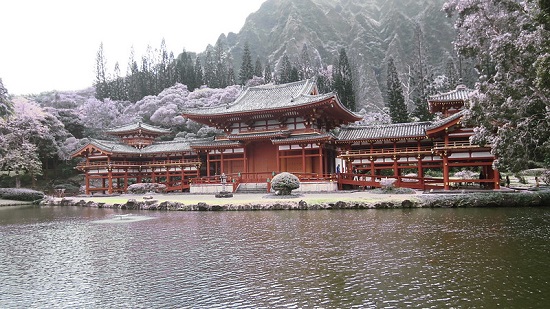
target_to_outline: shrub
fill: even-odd
[[[271,187],[278,192],[279,195],[290,195],[292,190],[296,189],[300,187],[300,183],[298,177],[290,173],[286,172],[282,172],[273,177],[271,183]]]
[[[387,192],[389,192],[393,190],[394,188],[394,184],[396,181],[396,179],[392,178],[385,178],[380,180],[380,183],[382,191]]]
[[[472,179],[476,177],[477,173],[476,173],[472,171],[467,170],[463,170],[458,172],[457,172],[453,175],[457,178],[464,179]]]
[[[159,193],[164,193],[166,190],[166,185],[157,183],[137,183],[135,184],[129,185],[127,190],[129,193],[138,194],[143,194],[152,192]]]
[[[5,199],[23,201],[34,201],[42,199],[45,197],[45,194],[42,192],[30,189],[20,188],[0,188],[0,198]]]

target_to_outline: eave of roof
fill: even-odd
[[[337,137],[337,143],[346,143],[356,141],[371,141],[386,140],[410,138],[414,139],[426,137],[425,130],[430,124],[430,122],[416,122],[414,123],[404,123],[370,126],[350,126],[342,127]]]
[[[272,139],[272,143],[276,145],[290,144],[294,144],[302,142],[312,143],[319,142],[334,140],[335,136],[330,133],[323,133],[321,134],[305,134],[289,136],[288,138]]]
[[[120,126],[109,129],[105,131],[107,133],[116,135],[117,134],[121,134],[133,132],[141,130],[142,131],[159,134],[167,134],[171,132],[170,130],[140,122],[136,122],[138,123],[134,123]]]
[[[469,89],[464,85],[458,85],[455,90],[447,92],[429,96],[428,101],[429,103],[442,102],[463,102],[468,99],[470,94],[473,90]]]

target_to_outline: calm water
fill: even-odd
[[[550,301],[550,208],[502,209],[443,209],[328,211],[188,212],[133,212],[134,216],[154,217],[149,220],[111,223],[99,220],[112,219],[117,210],[70,207],[0,207],[0,308],[408,308],[548,308]]]

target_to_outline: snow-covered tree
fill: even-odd
[[[447,13],[456,16],[455,28],[458,32],[454,46],[461,55],[473,59],[481,76],[470,99],[470,111],[469,120],[471,124],[477,126],[473,142],[492,145],[497,159],[496,166],[514,171],[525,168],[529,160],[550,162],[550,83],[543,81],[548,71],[550,48],[549,30],[544,21],[548,13],[543,10],[548,7],[547,1],[483,0],[450,0],[443,6]]]
[[[254,68],[252,62],[252,58],[248,42],[245,42],[244,50],[243,53],[241,66],[239,74],[239,81],[241,85],[245,85],[249,79],[250,81],[254,75]]]
[[[392,121],[392,123],[401,123],[408,122],[409,118],[406,105],[404,99],[402,88],[394,62],[393,58],[388,59],[387,78],[387,106],[389,110]]]
[[[344,48],[342,48],[339,53],[339,59],[337,65],[333,67],[333,89],[338,95],[343,104],[350,110],[355,111],[356,107],[355,96],[353,88],[353,84],[352,69],[347,56],[346,52]]]
[[[6,88],[4,86],[1,77],[0,79],[0,118],[6,117],[11,113],[13,108],[8,96],[8,92]]]

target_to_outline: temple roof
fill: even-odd
[[[455,90],[450,91],[445,93],[441,93],[436,95],[433,95],[429,96],[428,101],[431,102],[449,102],[464,101],[468,99],[470,94],[472,90],[467,88],[465,85],[458,85]]]
[[[72,156],[75,157],[88,148],[91,147],[95,148],[107,154],[133,154],[135,155],[148,154],[179,152],[188,152],[192,150],[189,141],[176,140],[165,142],[156,142],[141,149],[130,146],[122,142],[96,139],[88,139],[89,141],[85,146],[75,152]]]
[[[438,128],[446,125],[458,119],[459,119],[467,113],[467,110],[462,110],[448,117],[444,118],[431,122],[431,124],[425,129],[430,130],[436,129]]]
[[[342,128],[337,136],[337,142],[359,141],[370,140],[377,140],[401,138],[421,138],[427,136],[425,131],[429,126],[431,122],[416,122],[414,123],[403,123],[383,125],[367,126],[347,126]]]
[[[333,93],[318,95],[316,86],[314,81],[310,80],[302,81],[278,85],[263,85],[246,89],[233,103],[209,108],[196,108],[183,111],[183,116],[204,124],[223,127],[232,122],[241,122],[245,119],[256,119],[256,117],[276,119],[290,115],[301,115],[295,112],[300,110],[310,112],[322,107],[327,110],[322,113],[330,117],[339,119],[342,122],[353,122],[361,119],[361,117],[347,109],[339,100],[337,95]]]
[[[439,132],[445,128],[456,124],[467,112],[466,109],[448,117],[435,121],[423,122],[403,123],[369,126],[348,126],[342,127],[337,137],[337,143],[344,143],[352,141],[367,141],[415,138],[426,138],[430,134]]]
[[[166,129],[150,125],[145,123],[139,122],[138,123],[134,123],[120,126],[109,129],[105,131],[107,133],[117,135],[117,134],[121,134],[139,131],[143,131],[151,133],[160,134],[167,134],[171,132],[171,131]]]
[[[262,111],[268,109],[274,109],[287,107],[291,107],[302,104],[319,101],[332,95],[312,95],[316,90],[316,84],[311,80],[302,81],[278,85],[264,85],[248,88],[232,103],[216,107],[195,109],[189,109],[184,111],[184,115],[221,115],[257,111]]]
[[[276,139],[272,139],[272,143],[276,145],[283,144],[294,144],[300,142],[314,143],[317,142],[333,140],[336,139],[334,135],[330,133],[318,133],[316,134],[305,134],[293,135],[286,138]]]

